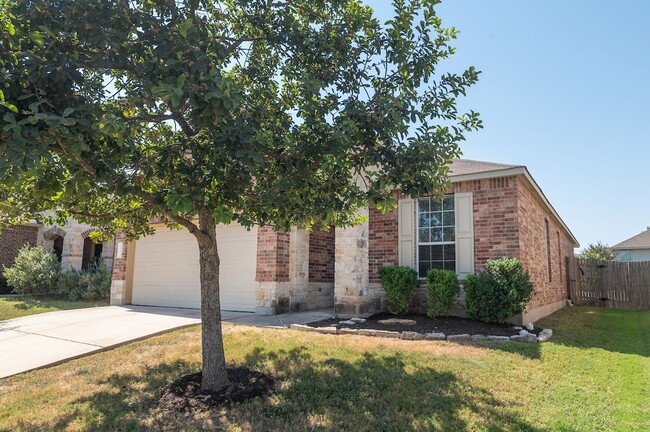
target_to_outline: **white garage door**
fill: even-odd
[[[132,292],[132,304],[143,305],[200,308],[199,254],[196,240],[187,230],[175,231],[162,227],[157,229],[155,235],[145,237],[137,241],[135,252]],[[257,228],[248,231],[236,223],[226,226],[220,225],[217,229],[218,246],[221,263],[220,270],[220,278],[221,306],[223,310],[246,311],[255,311],[255,284],[257,237]]]

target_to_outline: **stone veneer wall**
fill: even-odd
[[[78,270],[82,267],[84,243],[84,239],[87,238],[94,229],[91,225],[78,222],[74,219],[70,218],[65,226],[42,226],[39,232],[37,244],[45,248],[53,248],[53,242],[52,235],[59,235],[63,237],[63,248],[61,260],[61,266],[63,270],[75,269]],[[110,272],[113,266],[114,248],[114,241],[102,242],[102,250],[101,259]]]
[[[341,317],[363,315],[370,314],[382,310],[384,293],[379,284],[369,284],[369,220],[353,227],[341,228],[335,228],[335,280],[334,284],[335,302],[335,313]],[[368,208],[360,211],[360,215],[368,218],[369,214]]]
[[[127,299],[126,287],[127,269],[127,261],[129,245],[126,241],[126,236],[122,233],[117,233],[114,244],[116,245],[114,252],[113,263],[112,280],[110,300],[110,305],[124,305]]]
[[[13,265],[14,261],[17,256],[20,249],[26,244],[34,247],[37,243],[37,239],[39,228],[30,226],[22,226],[18,225],[5,228],[0,235],[0,273],[5,265],[7,267]]]

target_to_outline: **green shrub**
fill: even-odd
[[[416,291],[418,284],[416,271],[410,267],[400,266],[386,266],[379,269],[382,287],[387,291],[388,301],[388,311],[393,314],[401,315],[407,313],[409,309],[409,303]]]
[[[0,274],[0,295],[9,294],[13,293],[13,286],[9,285],[4,275]]]
[[[55,291],[57,281],[60,271],[60,264],[54,253],[41,247],[32,247],[25,245],[20,250],[12,266],[4,269],[3,274],[6,279],[8,284],[12,286],[15,292],[20,294],[31,293],[43,293],[47,294]]]
[[[466,310],[469,316],[487,322],[504,322],[509,318],[525,311],[525,307],[532,297],[534,289],[528,274],[519,260],[515,258],[504,258],[496,260],[489,260],[485,265],[485,270],[476,276],[470,275],[464,280],[464,288],[466,299]]]
[[[88,267],[86,270],[70,270],[62,272],[59,277],[57,285],[57,293],[65,295],[72,301],[83,299],[97,299],[106,298],[110,295],[111,275],[103,263],[97,262]]]
[[[428,307],[427,314],[431,319],[441,315],[446,315],[453,304],[459,290],[457,275],[454,271],[446,270],[431,269],[427,273],[427,284],[426,291]]]

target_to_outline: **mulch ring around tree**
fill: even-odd
[[[218,407],[248,400],[258,397],[265,397],[270,395],[275,385],[275,380],[269,375],[243,367],[227,368],[230,384],[218,392],[201,392],[201,373],[186,375],[157,391],[155,395],[155,407],[166,410],[189,413],[196,411],[203,411]]]
[[[476,334],[502,336],[510,336],[518,334],[521,327],[510,324],[487,323],[467,318],[453,317],[440,317],[432,319],[425,315],[413,315],[397,316],[385,313],[380,313],[366,318],[366,322],[360,322],[354,325],[342,324],[338,324],[344,319],[338,319],[334,318],[307,324],[308,326],[317,327],[329,327],[395,331],[399,332],[410,331],[421,333],[443,333],[448,336],[451,335],[468,334],[472,335]],[[415,321],[416,325],[406,325],[396,324],[388,325],[379,323],[380,320],[392,319],[391,318],[407,319]],[[542,328],[535,327],[530,333],[537,335],[541,332]]]

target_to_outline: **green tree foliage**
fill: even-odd
[[[41,247],[32,247],[26,244],[20,250],[12,266],[4,269],[3,274],[8,284],[13,287],[13,291],[20,294],[32,293],[47,294],[55,292],[57,280],[61,269],[56,255],[52,252]]]
[[[428,308],[427,315],[431,318],[435,318],[441,315],[447,314],[458,294],[459,288],[457,274],[453,271],[448,270],[430,269],[427,273],[427,286],[426,291]]]
[[[416,292],[418,284],[416,271],[410,267],[402,266],[385,266],[380,268],[379,272],[381,280],[381,284],[387,294],[387,308],[390,313],[398,315],[403,315],[408,313],[411,300]]]
[[[183,227],[196,237],[200,254],[203,327],[203,388],[213,390],[227,384],[220,326],[218,271],[219,263],[215,224],[236,221],[245,226],[271,224],[284,231],[292,226],[345,226],[359,221],[357,209],[371,204],[386,212],[396,206],[389,187],[398,187],[408,196],[443,193],[450,160],[460,155],[459,144],[467,132],[482,126],[476,112],[458,113],[457,101],[479,77],[473,66],[458,74],[437,71],[439,63],[453,54],[457,30],[444,27],[434,8],[438,1],[394,0],[394,17],[383,24],[376,19],[371,8],[355,0],[293,0],[289,2],[261,0],[0,0],[0,218],[3,223],[16,223],[56,208],[46,221],[63,223],[68,216],[95,225],[98,237],[108,237],[120,229],[131,239],[152,233],[149,221],[156,217],[176,228]]]
[[[510,318],[525,311],[526,306],[533,296],[534,288],[530,280],[529,275],[519,260],[515,258],[503,258],[495,260],[487,260],[484,271],[476,275],[471,275],[466,278],[463,285],[466,297],[466,310],[469,316],[487,322],[504,322]]]
[[[598,243],[590,244],[585,248],[578,254],[578,258],[583,259],[587,259],[602,260],[609,261],[614,260],[616,254],[608,245],[603,243],[599,241]]]

